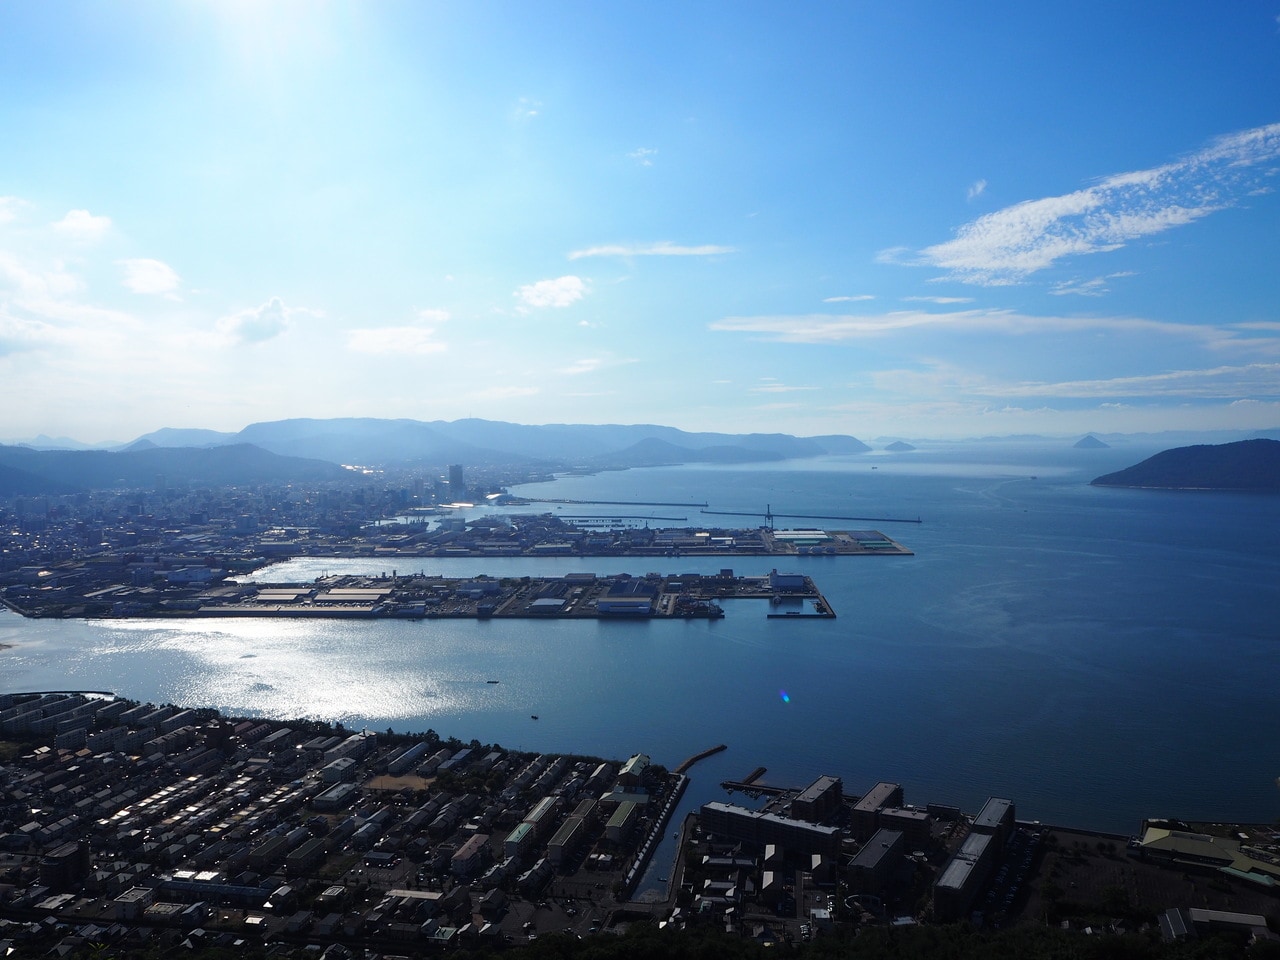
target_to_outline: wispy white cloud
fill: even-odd
[[[622,358],[611,356],[597,356],[586,358],[582,358],[567,366],[559,369],[559,373],[570,376],[597,372],[603,370],[640,362],[635,358]]]
[[[0,306],[17,316],[49,324],[51,329],[66,335],[67,342],[85,347],[91,343],[100,344],[102,339],[125,333],[133,334],[141,327],[138,318],[126,312],[86,301],[83,297],[84,283],[61,259],[32,262],[0,249]]]
[[[824,314],[727,317],[708,325],[711,330],[754,334],[773,342],[824,344],[915,331],[1024,335],[1051,332],[1077,332],[1100,331],[1156,334],[1212,343],[1231,340],[1235,335],[1230,329],[1203,325],[1169,323],[1134,317],[1087,316],[1083,317],[1032,316],[1008,310],[973,310],[935,313],[905,310],[878,314],[832,316]]]
[[[874,370],[867,374],[867,384],[853,384],[849,387],[864,391],[868,383],[876,394],[918,401],[992,402],[1036,398],[1046,403],[1087,400],[1160,400],[1166,402],[1247,399],[1266,401],[1280,399],[1280,363],[1263,362],[1198,369],[1171,370],[1102,379],[1051,381],[1013,381],[993,378],[943,360],[933,360],[916,367]]]
[[[772,382],[770,383],[765,383],[749,388],[749,392],[777,394],[796,392],[814,391],[820,388],[813,386],[791,385],[780,383]]]
[[[1096,297],[1104,295],[1110,291],[1107,282],[1112,279],[1125,277],[1134,275],[1132,271],[1122,271],[1086,280],[1075,279],[1058,282],[1051,287],[1048,292],[1053,295],[1061,296],[1066,295],[1075,295]]]
[[[65,297],[83,288],[81,281],[66,269],[65,264],[58,262],[42,267],[25,261],[10,253],[0,250],[0,289],[8,292],[16,302],[30,307],[34,302]]]
[[[584,358],[578,360],[566,367],[560,368],[558,372],[567,375],[577,375],[594,372],[600,369],[605,365],[605,359],[598,357]]]
[[[881,250],[873,257],[876,263],[901,266],[911,266],[924,265],[926,262],[910,248],[905,246],[893,246]]]
[[[0,357],[36,349],[65,339],[57,328],[45,322],[14,316],[0,307]]]
[[[586,284],[579,276],[567,275],[558,278],[539,281],[519,287],[514,294],[524,306],[536,308],[551,307],[566,307],[583,298],[586,291]]]
[[[88,210],[75,209],[70,211],[61,219],[52,225],[54,230],[65,237],[78,242],[92,242],[98,240],[107,233],[111,226],[110,217],[92,215]]]
[[[274,297],[256,308],[246,308],[217,320],[216,329],[224,338],[233,343],[250,344],[265,342],[282,334],[290,327],[295,318],[301,315],[315,315],[315,311],[299,308],[287,308],[280,297]]]
[[[171,267],[159,260],[141,258],[116,261],[124,270],[123,285],[134,292],[142,294],[172,295],[180,285],[180,277]]]
[[[512,110],[512,117],[517,120],[531,120],[539,115],[543,105],[541,101],[531,97],[521,96],[516,102]]]
[[[1049,293],[1056,296],[1075,295],[1096,297],[1105,295],[1108,291],[1104,278],[1099,277],[1088,280],[1076,280],[1062,281],[1055,284],[1049,289]]]
[[[12,222],[17,219],[19,209],[25,204],[18,197],[10,196],[0,196],[0,223],[5,223]]]
[[[905,302],[924,302],[942,305],[956,304],[973,302],[974,298],[969,297],[925,296],[908,296],[900,298]]]
[[[754,413],[775,412],[785,412],[803,410],[809,405],[798,402],[788,402],[776,401],[769,403],[762,403],[754,405],[751,409]]]
[[[349,331],[347,335],[347,348],[356,352],[379,355],[425,355],[441,353],[448,350],[448,344],[437,336],[436,326],[448,322],[450,315],[448,310],[437,308],[419,309],[416,314],[417,324],[398,325],[369,328],[360,328]]]
[[[1276,123],[1224,136],[1184,158],[1153,168],[1109,176],[1091,186],[1064,195],[1026,201],[983,216],[961,227],[952,240],[924,248],[917,261],[946,269],[951,279],[990,286],[1017,283],[1065,258],[1115,250],[1135,240],[1190,223],[1235,204],[1258,186],[1280,157],[1280,123]],[[904,262],[901,247],[881,253],[884,262]]]
[[[967,199],[971,201],[982,195],[985,191],[987,186],[987,181],[984,179],[979,179],[970,186],[967,191]]]
[[[994,397],[1126,398],[1198,398],[1229,399],[1247,397],[1253,399],[1280,399],[1280,363],[1257,363],[1238,366],[1221,366],[1207,369],[1166,371],[1161,373],[1104,379],[1055,382],[1032,382],[986,386],[980,393]]]
[[[414,355],[434,354],[446,351],[448,347],[446,343],[437,339],[433,329],[415,326],[388,327],[355,329],[348,333],[347,345],[350,350],[367,354]]]
[[[874,295],[869,295],[860,295],[836,296],[824,298],[822,302],[827,303],[856,302],[867,301],[875,299]]]
[[[658,151],[656,148],[648,148],[642,147],[630,152],[627,156],[641,166],[648,167],[652,166]]]
[[[506,386],[493,386],[474,391],[469,395],[472,399],[485,400],[504,400],[535,396],[541,392],[540,387],[530,386],[521,386],[510,385]]]
[[[721,245],[680,245],[665,240],[657,243],[643,244],[620,244],[604,245],[573,251],[568,254],[568,259],[573,260],[589,257],[685,256],[709,256],[727,254],[735,252],[735,248]]]

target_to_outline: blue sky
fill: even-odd
[[[763,3],[101,2],[0,5],[0,436],[126,440],[163,425],[236,430],[250,422],[300,416],[481,417],[526,422],[658,422],[691,429],[925,437],[1278,427],[1280,415],[1280,2],[1190,3]]]

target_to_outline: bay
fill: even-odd
[[[1091,488],[1089,478],[1140,460],[1154,449],[1080,451],[1063,444],[1003,442],[745,466],[682,466],[563,478],[512,492],[565,499],[706,502],[715,510],[923,520],[919,523],[776,520],[776,525],[882,530],[915,551],[914,557],[691,558],[295,560],[259,572],[262,580],[308,580],[327,572],[557,575],[570,571],[763,574],[773,567],[812,575],[839,614],[837,620],[769,621],[758,602],[729,602],[724,620],[708,622],[447,621],[344,623],[292,621],[30,621],[0,613],[0,679],[4,689],[109,689],[127,697],[280,718],[315,717],[376,729],[425,730],[528,750],[622,757],[641,750],[667,766],[722,741],[730,749],[698,765],[685,807],[724,795],[716,784],[764,764],[767,782],[799,786],[824,773],[842,776],[851,794],[885,778],[903,783],[909,803],[953,803],[973,811],[987,795],[1011,796],[1024,818],[1130,833],[1146,815],[1268,822],[1280,815],[1280,704],[1270,686],[1280,664],[1280,497]],[[737,527],[762,522],[666,507],[627,510]],[[561,506],[561,512],[607,514],[618,507]]]

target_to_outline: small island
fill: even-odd
[[[1253,439],[1218,445],[1197,445],[1166,450],[1126,469],[1096,478],[1092,481],[1092,485],[1163,489],[1280,492],[1280,441],[1269,439]]]

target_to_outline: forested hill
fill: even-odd
[[[1092,481],[1093,485],[1176,489],[1280,491],[1280,441],[1268,439],[1253,439],[1218,445],[1197,445],[1166,450],[1126,469],[1099,477]]]

